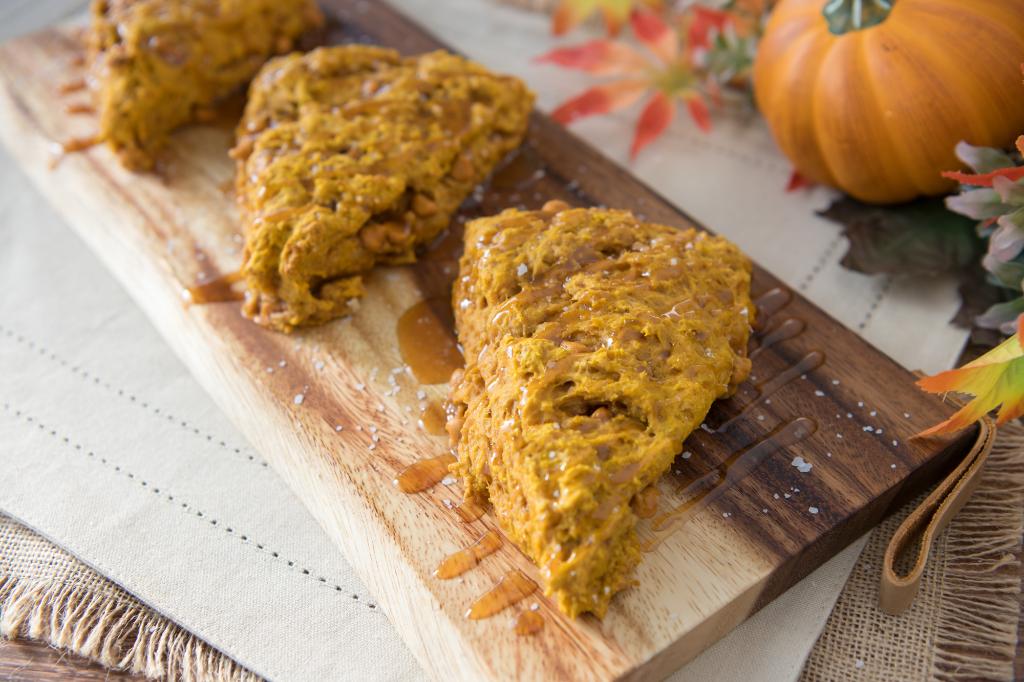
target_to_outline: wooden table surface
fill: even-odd
[[[76,655],[63,653],[41,642],[0,640],[0,682],[10,680],[140,680],[144,678],[109,671]],[[49,24],[61,22],[83,11],[89,0],[48,0],[42,3],[35,0],[5,0],[0,5],[0,41],[16,35],[28,32]],[[1018,642],[1015,670],[1017,679],[1024,679],[1024,647]],[[1022,621],[1024,621],[1024,599],[1021,605]]]

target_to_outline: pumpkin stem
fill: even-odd
[[[828,24],[830,32],[837,35],[842,35],[848,32],[864,29],[879,24],[887,18],[892,8],[894,0],[828,0],[823,8],[822,13]]]

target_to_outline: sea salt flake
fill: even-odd
[[[896,469],[896,464],[894,463],[890,465],[891,470],[892,469]]]
[[[864,668],[864,661],[860,659],[856,659],[855,662],[855,668],[860,669]]]
[[[894,447],[898,446],[898,441],[894,439],[892,440],[892,444]]]
[[[682,458],[685,459],[689,459],[692,455],[693,454],[689,451],[684,451],[682,454]]]
[[[305,395],[301,394],[296,394],[293,399],[294,404],[299,405],[303,403]]]
[[[791,465],[798,469],[802,473],[806,473],[810,472],[813,466],[812,464],[807,462],[801,457],[797,456],[792,460]]]
[[[814,506],[810,506],[808,509],[809,513],[813,514],[817,514],[819,512],[818,508]]]
[[[903,415],[905,418],[909,419],[911,416],[909,412],[904,412]]]
[[[524,263],[522,263],[517,267],[516,274],[521,277],[524,276],[528,271],[528,266]]]
[[[819,390],[815,390],[814,393],[816,396],[821,397],[825,396],[825,394],[823,391]]]
[[[335,428],[336,432],[340,432],[344,430],[344,429],[343,425],[339,425],[341,424],[335,426]]]
[[[441,482],[443,485],[448,486],[452,485],[457,482],[457,479],[453,476],[449,474],[442,479]]]
[[[840,384],[840,380],[836,379],[833,379],[832,382],[833,385],[838,385]]]
[[[877,416],[877,410],[873,410],[869,412],[869,415],[873,417],[876,416]]]

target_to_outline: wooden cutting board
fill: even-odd
[[[27,174],[124,285],[217,403],[280,473],[341,548],[425,668],[438,678],[597,679],[662,676],[680,666],[877,523],[890,509],[936,477],[974,434],[947,441],[912,441],[910,435],[947,416],[951,409],[915,389],[912,375],[761,269],[753,278],[764,324],[753,340],[754,374],[733,399],[717,404],[663,481],[658,512],[639,529],[649,549],[638,572],[639,585],[617,596],[606,618],[567,620],[539,592],[489,620],[469,620],[464,615],[473,601],[516,567],[536,578],[533,566],[509,542],[459,579],[440,581],[432,573],[444,556],[472,543],[497,524],[490,515],[464,523],[454,505],[461,497],[458,483],[437,485],[419,494],[402,494],[392,482],[409,464],[447,452],[447,441],[417,427],[421,405],[444,397],[445,385],[422,386],[403,367],[395,326],[402,313],[421,300],[433,299],[440,318],[456,264],[453,238],[412,267],[381,270],[370,277],[367,296],[354,318],[289,336],[263,330],[240,316],[238,303],[185,306],[183,289],[238,267],[241,241],[232,199],[224,188],[232,176],[230,125],[195,127],[176,135],[160,174],[134,175],[123,170],[104,147],[69,155],[54,166],[54,144],[96,131],[92,116],[66,113],[66,104],[85,101],[84,93],[61,94],[58,86],[81,76],[79,43],[68,30],[50,30],[0,46],[0,137]],[[541,115],[535,115],[528,141],[461,217],[488,214],[509,206],[537,207],[550,199],[628,208],[650,219],[683,227],[693,222],[624,171]],[[325,5],[338,21],[330,41],[374,41],[412,53],[438,48],[438,42],[380,2],[333,0]],[[534,604],[546,625],[533,636],[517,635],[509,622]]]

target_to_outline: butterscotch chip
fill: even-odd
[[[692,229],[682,230],[640,221],[626,211],[569,208],[549,203],[542,212],[509,211],[469,223],[453,297],[457,331],[468,362],[463,374],[453,377],[450,396],[454,412],[449,427],[458,458],[452,472],[464,480],[468,500],[490,500],[503,529],[540,568],[546,591],[567,614],[604,614],[613,595],[629,585],[640,556],[635,508],[648,515],[650,501],[636,497],[668,470],[684,439],[702,422],[714,399],[730,394],[750,371],[746,348],[754,311],[749,295],[751,265],[729,241]]]
[[[284,331],[328,321],[349,311],[349,300],[362,293],[362,274],[376,265],[414,262],[416,249],[446,229],[455,210],[504,155],[522,143],[534,98],[519,79],[493,74],[475,63],[442,51],[404,59],[394,50],[365,46],[320,48],[305,55],[294,54],[270,61],[253,82],[233,155],[237,160],[236,183],[247,237],[243,268],[250,293],[244,309],[256,322]]]
[[[292,50],[301,35],[321,25],[324,19],[313,0],[93,0],[88,45],[93,90],[99,113],[99,138],[106,142],[128,169],[147,170],[154,166],[155,155],[165,145],[171,131],[189,122],[210,119],[211,108],[246,84],[269,57]]]

